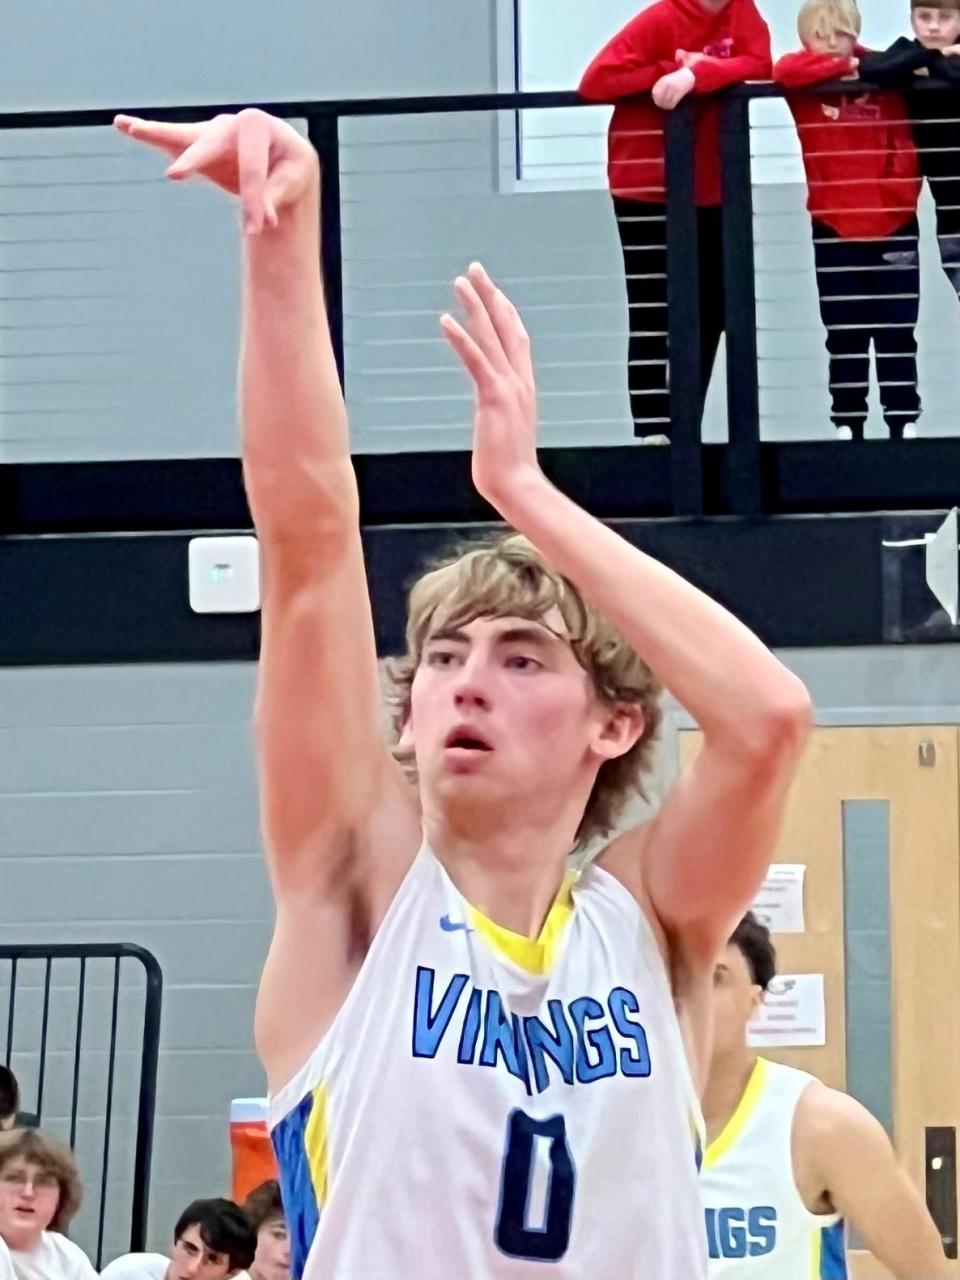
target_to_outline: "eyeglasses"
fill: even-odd
[[[17,1190],[24,1190],[30,1185],[34,1191],[42,1192],[59,1189],[59,1181],[55,1174],[45,1172],[29,1173],[22,1170],[12,1170],[0,1174],[0,1183]]]

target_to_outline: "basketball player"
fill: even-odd
[[[776,958],[768,930],[749,913],[735,930],[715,969],[714,1048],[703,1104],[709,1142],[701,1171],[701,1192],[705,1207],[710,1280],[842,1280],[846,1275],[845,1224],[854,1226],[866,1245],[897,1280],[938,1280],[951,1274],[936,1228],[917,1190],[899,1165],[883,1127],[854,1098],[825,1086],[807,1073],[760,1058],[746,1046],[746,1029],[775,973]]]
[[[278,918],[258,1000],[256,1037],[267,1075],[295,1273],[322,1280],[512,1280],[516,1277],[696,1280],[706,1263],[689,1115],[693,1100],[674,1000],[688,1023],[708,1000],[714,960],[766,869],[811,713],[803,687],[735,618],[563,497],[541,474],[536,453],[536,397],[527,335],[514,308],[478,265],[455,283],[466,324],[444,316],[443,331],[472,378],[477,400],[471,474],[479,491],[522,536],[486,544],[426,575],[412,591],[407,654],[393,673],[400,753],[417,775],[412,783],[383,739],[381,694],[344,405],[328,332],[319,266],[320,176],[314,152],[290,126],[250,110],[194,126],[118,120],[121,130],[174,156],[170,176],[203,175],[241,197],[244,225],[244,330],[240,374],[245,481],[260,540],[265,591],[257,721],[264,833]],[[657,714],[651,669],[704,728],[704,750],[649,824],[619,837],[574,884],[566,875],[571,849],[610,830],[646,758]]]

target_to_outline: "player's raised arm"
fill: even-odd
[[[263,829],[278,911],[278,924],[258,1007],[258,1042],[274,1085],[282,1081],[313,1047],[346,992],[377,917],[417,848],[418,830],[414,803],[383,739],[375,645],[359,532],[357,490],[350,457],[346,416],[325,311],[320,265],[320,170],[314,148],[290,126],[256,110],[193,125],[177,126],[119,117],[120,130],[173,156],[169,177],[202,176],[240,198],[244,231],[243,322],[240,386],[244,478],[260,543],[263,586],[262,643],[256,717]]]
[[[544,477],[537,462],[535,390],[528,337],[514,307],[478,265],[456,284],[467,319],[465,328],[447,315],[444,329],[475,383],[477,402],[472,474],[481,493],[610,619],[702,729],[706,743],[696,763],[676,785],[641,837],[615,843],[616,864],[606,864],[652,907],[683,964],[709,966],[757,891],[771,857],[787,791],[808,731],[811,709],[805,688],[744,625],[677,574],[635,548],[558,492]]]

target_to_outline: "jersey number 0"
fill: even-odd
[[[566,1138],[565,1121],[560,1114],[540,1121],[519,1110],[513,1110],[508,1120],[499,1205],[495,1234],[496,1245],[504,1253],[512,1257],[556,1261],[565,1255],[569,1243],[575,1183],[575,1169]],[[549,1167],[545,1212],[539,1225],[530,1226],[527,1217],[535,1166],[535,1145],[537,1137],[549,1140]]]

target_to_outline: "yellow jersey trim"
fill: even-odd
[[[467,915],[472,928],[486,940],[492,949],[529,973],[536,975],[545,975],[552,969],[560,943],[573,912],[572,888],[578,876],[577,871],[567,873],[538,936],[534,940],[497,924],[478,909],[467,903]]]
[[[758,1058],[739,1102],[733,1114],[721,1132],[707,1147],[704,1156],[702,1168],[706,1170],[710,1169],[726,1154],[739,1138],[756,1108],[766,1082],[768,1065],[765,1059]]]
[[[327,1201],[329,1186],[329,1157],[327,1109],[328,1105],[327,1086],[321,1082],[313,1091],[313,1103],[304,1134],[304,1147],[312,1184],[318,1206],[322,1208]]]

